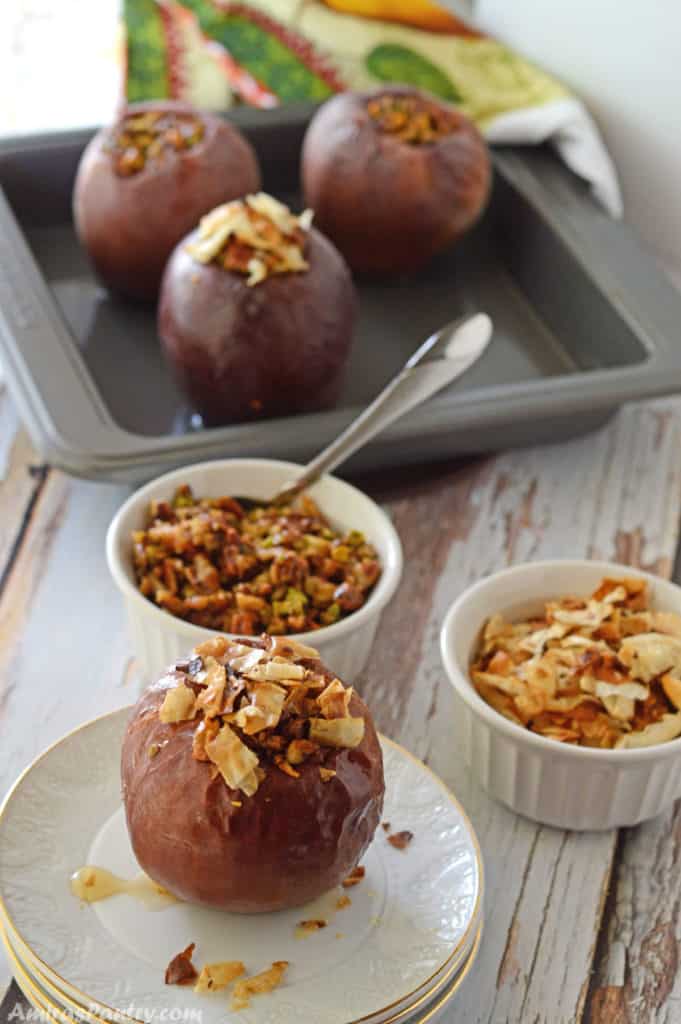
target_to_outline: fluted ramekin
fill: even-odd
[[[142,487],[124,503],[109,526],[106,542],[107,563],[114,581],[124,597],[135,656],[145,684],[199,643],[219,634],[171,615],[143,596],[137,588],[132,561],[132,531],[143,528],[151,499],[168,500],[180,484],[189,484],[197,496],[240,496],[267,499],[300,471],[301,467],[293,463],[263,459],[233,459],[205,462],[169,472]],[[376,547],[381,562],[382,574],[363,607],[333,625],[296,635],[297,639],[316,648],[324,662],[346,682],[352,682],[363,667],[370,653],[382,611],[393,596],[401,576],[402,552],[400,540],[389,518],[378,505],[358,489],[335,477],[326,476],[308,490],[334,525],[341,529],[358,529]]]
[[[636,824],[660,814],[681,795],[681,738],[641,749],[606,750],[577,747],[540,736],[506,719],[479,696],[470,679],[469,666],[484,622],[495,612],[516,620],[541,611],[545,601],[569,595],[588,596],[604,577],[639,576],[649,581],[652,608],[681,614],[681,588],[651,575],[615,563],[581,560],[557,560],[519,565],[485,578],[465,591],[450,608],[441,631],[441,655],[456,698],[453,748],[461,754],[473,773],[489,794],[516,812],[541,823],[574,830],[600,830]]]

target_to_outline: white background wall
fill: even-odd
[[[625,215],[657,253],[681,286],[681,0],[646,0],[642,3],[631,0],[476,0],[475,9],[477,23],[551,71],[582,96],[598,122],[618,168],[625,200]]]

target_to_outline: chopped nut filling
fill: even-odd
[[[182,985],[188,985],[196,981],[198,974],[192,962],[192,957],[195,947],[195,943],[191,943],[188,947],[173,958],[168,965],[165,972],[165,983],[169,985],[173,984]]]
[[[449,111],[418,96],[407,96],[386,94],[372,99],[368,102],[367,111],[379,130],[411,145],[420,145],[434,142],[456,131],[456,123]]]
[[[382,572],[376,551],[356,529],[342,534],[333,529],[314,501],[304,494],[288,507],[262,506],[246,512],[233,497],[197,498],[186,484],[178,489],[171,501],[151,501],[144,529],[132,533],[134,570],[141,594],[171,614],[210,629],[251,636],[264,632],[277,635],[294,634],[325,627],[353,613],[364,604]],[[345,691],[329,689],[323,700],[333,711],[324,717],[345,717]],[[200,698],[210,707],[211,701],[218,702],[223,679],[219,672],[209,685],[210,693]],[[168,707],[167,714],[183,714],[182,708]]]
[[[285,973],[289,965],[288,961],[277,961],[267,970],[237,982],[234,987],[231,1006],[232,1010],[236,1011],[247,1008],[250,1004],[250,997],[269,992],[281,985]]]
[[[359,884],[365,876],[365,868],[358,864],[343,881],[342,884],[343,888],[350,888]]]
[[[117,127],[107,146],[107,150],[111,153],[116,174],[123,177],[129,177],[142,171],[148,162],[157,160],[164,151],[178,152],[191,149],[203,139],[205,131],[203,121],[193,114],[160,110],[128,114]]]
[[[405,850],[413,838],[413,833],[407,830],[402,830],[402,831],[392,834],[387,837],[389,843],[398,850]]]
[[[247,276],[247,285],[255,286],[271,275],[306,271],[309,266],[304,255],[306,235],[312,220],[312,213],[309,209],[296,217],[286,206],[265,193],[258,193],[219,206],[201,219],[197,240],[186,244],[186,251],[197,261],[204,264],[214,262],[223,269]]]
[[[229,788],[253,797],[268,770],[278,770],[297,780],[308,766],[325,782],[333,778],[338,749],[357,747],[363,741],[365,719],[348,714],[353,692],[322,667],[317,650],[291,639],[264,636],[257,640],[236,641],[218,636],[198,646],[189,660],[178,663],[167,678],[171,683],[158,710],[159,719],[166,724],[195,721],[191,754],[216,776],[221,775]],[[343,717],[326,717],[342,710],[348,713]],[[242,807],[241,799],[231,799],[232,806]]]
[[[598,748],[636,748],[668,741],[681,735],[681,616],[650,609],[647,582],[638,578],[604,579],[588,600],[572,597],[547,602],[541,616],[512,624],[496,614],[485,624],[471,668],[471,678],[482,698],[507,718],[539,734],[563,743]]]

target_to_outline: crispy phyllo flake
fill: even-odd
[[[413,833],[408,830],[403,830],[392,834],[387,837],[388,842],[395,848],[399,850],[405,850],[412,840],[413,838]]]
[[[250,997],[270,992],[281,985],[285,973],[289,965],[288,961],[275,961],[270,968],[258,974],[237,982],[234,987],[231,1004],[232,1010],[236,1011],[247,1008],[250,1004]]]
[[[357,865],[341,883],[344,889],[350,888],[359,884],[365,876],[365,868],[361,865]]]
[[[365,723],[362,717],[349,717],[328,719],[310,717],[309,732],[309,739],[321,745],[340,748],[353,748],[359,745],[364,737]]]
[[[196,713],[196,698],[193,690],[182,682],[178,685],[168,690],[159,709],[159,719],[165,724],[177,723],[193,719]]]
[[[197,979],[198,974],[192,962],[192,958],[195,947],[195,943],[191,943],[188,947],[171,959],[165,971],[165,984],[170,985],[188,985],[193,983]]]
[[[202,968],[194,989],[196,993],[200,994],[219,991],[223,989],[245,973],[245,967],[242,961],[227,961],[206,965]]]
[[[255,770],[259,763],[259,757],[243,743],[230,725],[223,725],[218,734],[205,744],[205,749],[210,759],[217,767],[228,786],[233,789],[240,789],[247,795],[253,795],[259,786]]]
[[[484,625],[471,669],[471,680],[483,699],[511,721],[557,741],[591,747],[632,748],[675,738],[675,714],[681,707],[681,615],[649,610],[647,581],[635,578],[604,579],[590,598],[568,597],[546,603],[543,612],[523,622],[509,623],[496,614]]]
[[[352,687],[346,688],[340,680],[334,679],[317,697],[324,719],[340,719],[348,717],[350,704],[352,696]]]

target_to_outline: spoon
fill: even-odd
[[[492,336],[493,326],[490,317],[484,313],[477,313],[449,323],[429,337],[410,358],[402,369],[346,429],[311,461],[296,479],[288,483],[268,502],[241,498],[237,499],[247,508],[268,504],[280,505],[287,504],[306,488],[316,482],[320,476],[333,470],[397,419],[464,374],[479,358],[485,350]]]

